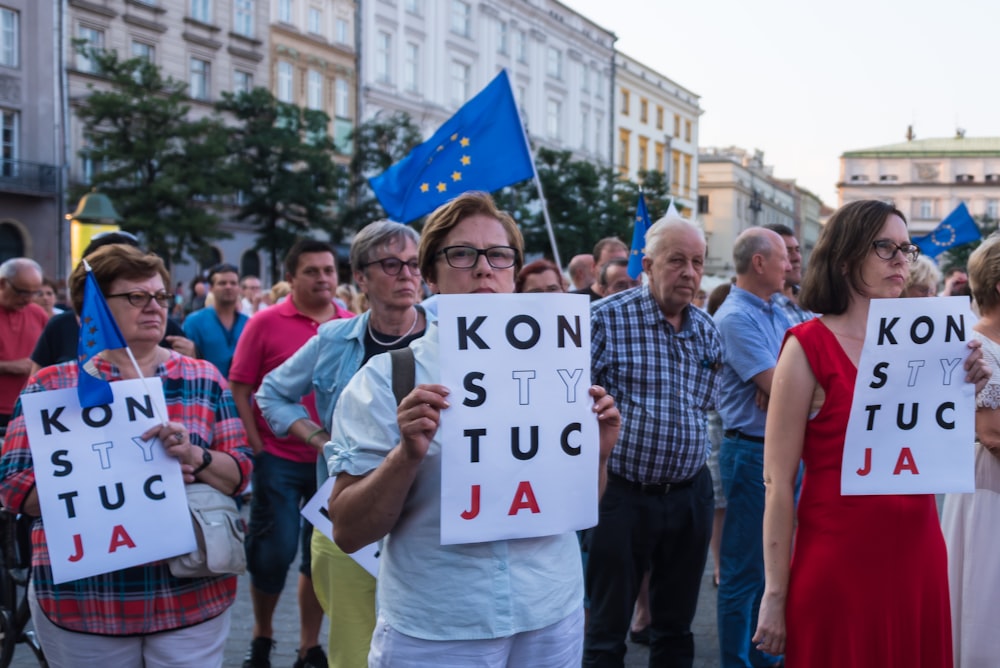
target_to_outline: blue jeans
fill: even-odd
[[[310,547],[312,526],[302,521],[300,509],[317,491],[315,463],[293,462],[262,451],[255,457],[249,527],[246,543],[247,567],[254,587],[267,594],[279,594],[283,589],[288,570],[296,555],[298,544],[302,544],[302,554],[299,571],[311,578]]]
[[[727,504],[720,551],[720,583],[717,600],[717,616],[722,668],[744,668],[770,666],[778,662],[779,658],[759,652],[752,646],[751,639],[756,627],[760,603],[764,588],[764,571],[762,529],[765,491],[763,481],[763,444],[743,439],[723,438],[720,450],[720,468]]]

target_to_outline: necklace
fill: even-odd
[[[414,307],[414,316],[412,324],[407,331],[398,338],[389,342],[380,340],[375,334],[371,324],[372,320],[370,317],[367,323],[367,331],[372,340],[377,344],[383,347],[388,348],[399,343],[412,334],[419,320],[419,315],[416,309]]]

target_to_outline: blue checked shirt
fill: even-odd
[[[682,481],[691,478],[705,464],[707,457],[706,411],[715,407],[718,390],[722,357],[722,345],[719,333],[711,318],[699,309],[690,306],[685,309],[681,329],[677,331],[668,323],[646,285],[612,295],[592,307],[592,368],[593,382],[604,387],[615,399],[622,415],[622,427],[618,441],[609,459],[608,470],[629,480],[653,484]]]

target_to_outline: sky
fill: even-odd
[[[729,146],[760,150],[778,178],[792,178],[831,206],[837,206],[836,183],[839,177],[839,157],[843,152],[905,141],[907,127],[912,124],[916,138],[951,137],[962,127],[968,137],[1000,136],[1000,47],[1000,3],[984,0],[927,1],[841,0],[835,3],[804,0],[561,0],[564,4],[617,35],[616,48],[701,96],[700,147]]]

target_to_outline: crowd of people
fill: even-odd
[[[77,387],[82,373],[106,380],[157,377],[163,382],[167,416],[142,438],[158,438],[187,483],[201,482],[250,503],[246,547],[254,628],[243,668],[268,667],[277,639],[273,617],[291,565],[301,555],[296,590],[299,615],[296,668],[467,666],[620,667],[631,640],[648,644],[650,667],[692,667],[696,651],[691,627],[709,554],[714,562],[719,647],[709,649],[725,668],[848,666],[990,667],[1000,652],[990,604],[1000,592],[1000,570],[991,563],[991,525],[1000,508],[1000,236],[985,240],[964,268],[944,275],[911,244],[904,214],[882,201],[850,202],[835,213],[823,229],[806,268],[794,230],[781,225],[747,228],[733,243],[734,278],[708,293],[701,288],[707,250],[703,230],[674,214],[657,221],[646,234],[641,277],[629,274],[630,249],[618,238],[601,239],[590,254],[573,256],[566,272],[546,258],[527,263],[519,227],[486,193],[461,194],[431,214],[421,232],[386,220],[359,230],[350,247],[351,285],[339,285],[336,253],[325,241],[301,239],[285,255],[282,281],[266,292],[260,280],[222,262],[191,283],[185,300],[162,262],[122,231],[96,237],[68,281],[68,297],[27,257],[0,263],[0,505],[33,518],[30,607],[49,665],[220,666],[238,579],[232,574],[176,578],[162,560],[58,584],[53,576],[21,395]],[[441,423],[460,389],[441,385],[442,354],[433,294],[587,294],[591,320],[590,396],[597,437],[598,524],[583,532],[455,545],[441,545],[442,449]],[[969,294],[979,315],[963,364],[964,381],[976,386],[975,494],[948,494],[941,519],[933,495],[841,495],[840,480],[846,432],[871,299]],[[92,273],[127,344],[78,365],[79,320],[88,272]],[[333,540],[302,520],[300,510],[329,479]],[[350,555],[374,542],[380,551],[377,580]],[[328,646],[319,646],[325,617]]]

